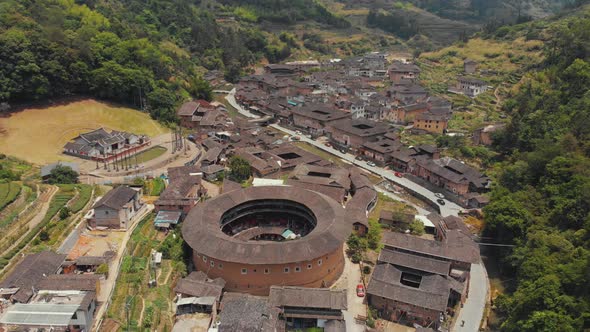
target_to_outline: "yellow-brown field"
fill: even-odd
[[[148,114],[131,109],[89,99],[69,103],[64,105],[41,108],[29,108],[0,119],[0,153],[11,155],[36,164],[43,164],[60,160],[70,160],[74,158],[61,154],[63,145],[81,133],[102,127],[112,130],[128,131],[138,134],[145,134],[152,137],[165,133],[169,130],[151,119]]]

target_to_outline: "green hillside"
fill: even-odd
[[[505,331],[583,331],[590,328],[590,290],[587,286],[590,280],[590,114],[590,6],[578,9],[571,15],[560,19],[509,28],[494,38],[502,39],[543,26],[534,38],[544,39],[543,61],[526,73],[518,85],[510,91],[503,109],[511,118],[506,130],[497,137],[495,149],[505,157],[494,165],[499,177],[492,194],[491,203],[484,209],[487,236],[494,238],[496,242],[515,246],[497,249],[503,280],[507,280],[508,292],[499,296],[493,303],[499,318],[492,327]]]

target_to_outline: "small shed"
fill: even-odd
[[[154,220],[154,226],[159,230],[166,230],[173,226],[177,225],[179,223],[182,213],[181,211],[159,211]]]
[[[212,313],[216,308],[216,298],[212,296],[205,297],[191,297],[181,298],[177,301],[176,306],[176,315],[190,314],[199,313]]]

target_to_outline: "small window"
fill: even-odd
[[[241,274],[247,274],[247,269],[246,268],[242,268],[241,270]]]
[[[222,263],[218,263],[218,269],[223,269],[223,264]]]
[[[296,267],[295,268],[295,272],[301,272],[301,268],[298,266]]]
[[[308,264],[307,267],[307,269],[312,269],[312,264]]]
[[[207,262],[207,258],[208,257],[204,256],[202,258],[204,262]]]
[[[253,269],[253,273],[256,273],[258,271],[255,269]]]
[[[284,269],[284,273],[289,273],[290,271],[289,267],[285,267]]]
[[[210,266],[213,267],[215,266],[215,263],[212,259],[210,262]]]
[[[264,270],[264,274],[270,274],[270,269],[269,268],[265,268]]]
[[[320,266],[322,265],[322,261],[320,258],[317,262],[317,265]]]
[[[108,215],[109,213],[109,211],[107,209],[105,212],[105,215]]]

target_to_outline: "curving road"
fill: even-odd
[[[407,189],[411,192],[417,193],[423,199],[429,200],[432,205],[438,205],[440,212],[443,217],[450,216],[458,216],[459,211],[463,209],[456,204],[447,200],[445,205],[439,205],[436,203],[437,198],[435,193],[420,185],[406,178],[400,178],[395,176],[394,172],[378,167],[373,167],[369,165],[364,161],[356,161],[354,155],[341,152],[309,138],[276,124],[272,124],[271,127],[284,132],[292,136],[297,135],[301,137],[301,141],[305,142],[332,154],[357,166],[378,175]],[[455,324],[451,330],[458,332],[471,332],[478,331],[484,312],[488,296],[488,283],[487,273],[481,260],[479,264],[472,264],[471,271],[471,276],[469,284],[469,295],[463,307],[460,312]],[[229,92],[225,98],[239,113],[248,118],[259,118],[261,117],[244,109],[239,105],[235,99],[236,88]]]

